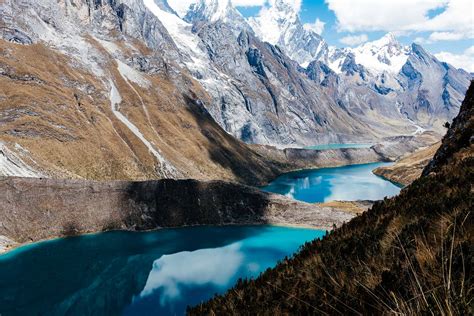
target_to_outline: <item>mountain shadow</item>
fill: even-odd
[[[239,184],[220,181],[214,181],[204,182],[190,179],[186,180],[163,179],[156,181],[134,182],[129,183],[126,194],[131,212],[125,215],[122,221],[128,227],[133,227],[138,230],[153,229],[160,227],[174,227],[202,225],[249,224],[267,224],[266,215],[271,203],[270,195],[255,188]]]

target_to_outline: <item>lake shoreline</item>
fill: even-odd
[[[5,244],[6,248],[0,247],[0,260],[3,255],[7,255],[13,251],[26,247],[45,242],[64,239],[104,234],[117,232],[130,233],[135,233],[139,234],[144,233],[157,232],[165,230],[176,230],[190,228],[219,227],[262,227],[266,226],[271,227],[280,227],[300,229],[308,229],[320,231],[332,231],[326,227],[320,227],[308,224],[275,223],[225,223],[227,224],[213,225],[191,225],[175,227],[161,227],[148,230],[142,230],[138,231],[134,230],[122,229],[103,231],[97,231],[85,232],[80,234],[67,236],[53,236],[32,242]],[[4,236],[0,236],[1,240]]]
[[[322,205],[299,202],[286,197],[261,191],[256,188],[234,183],[219,181],[204,182],[195,180],[162,180],[142,182],[96,182],[72,180],[8,178],[0,180],[0,218],[4,219],[0,228],[0,236],[5,236],[12,241],[21,244],[57,237],[114,230],[145,231],[158,228],[212,225],[280,224],[294,226],[302,225],[329,230],[334,226],[339,226],[353,218],[356,214],[343,207]],[[366,209],[366,205],[362,203],[359,208]]]
[[[352,211],[335,207],[309,206],[302,203],[266,196],[256,192],[252,187],[225,181],[179,180],[166,179],[137,182],[124,180],[100,181],[35,178],[19,178],[5,177],[0,179],[0,214],[7,219],[5,223],[10,229],[0,228],[0,235],[9,239],[0,242],[0,249],[14,249],[13,244],[23,245],[40,240],[47,240],[51,236],[60,237],[77,230],[81,233],[94,233],[111,230],[140,231],[156,228],[156,223],[151,224],[145,218],[157,216],[149,213],[150,187],[154,187],[161,182],[168,182],[178,190],[180,182],[191,191],[194,200],[183,203],[201,208],[199,200],[212,199],[224,193],[225,197],[219,197],[221,207],[228,209],[230,203],[232,212],[225,214],[224,220],[208,219],[201,223],[201,219],[193,219],[197,223],[176,222],[163,227],[185,227],[199,225],[230,225],[252,224],[273,224],[291,227],[300,227],[332,229],[333,225],[339,226],[355,215]],[[362,165],[383,161],[392,161],[388,154],[380,154],[380,146],[376,145],[369,148],[351,148],[320,150],[298,149],[287,149],[279,151],[289,161],[293,160],[303,162],[301,166],[294,163],[283,168],[280,175],[299,171]],[[171,198],[163,211],[171,214],[187,217],[188,213],[184,210],[182,201]],[[20,193],[30,190],[40,192],[39,196],[28,196],[24,201]],[[245,217],[254,216],[254,208],[261,208],[257,212],[263,212],[257,220],[250,220]],[[71,215],[58,206],[72,204],[73,211]],[[37,226],[34,230],[23,227],[30,219]],[[80,227],[84,216],[92,216],[97,213],[97,218],[89,218],[84,227]],[[271,156],[275,154],[274,150],[259,146],[266,156],[269,150]],[[74,195],[75,190],[85,199],[83,203]],[[109,209],[105,216],[97,211],[102,208]],[[242,204],[247,209],[242,213],[236,211]],[[294,219],[301,212],[310,217]],[[214,188],[220,184],[230,189],[219,190]],[[84,205],[92,195],[94,202],[89,205]],[[274,180],[262,181],[258,186],[263,186]],[[180,210],[177,215],[173,203],[177,203]],[[282,220],[282,207],[292,211],[284,213]],[[106,201],[100,201],[99,195],[107,196]],[[57,195],[67,192],[66,199]],[[347,157],[343,159],[332,159],[341,155]],[[238,192],[238,199],[229,197]],[[316,163],[307,164],[311,159],[316,159]],[[170,192],[168,194],[179,196],[180,193]],[[166,217],[170,214],[161,214],[159,218]],[[107,205],[107,198],[113,206]],[[23,223],[22,215],[27,215]],[[208,210],[212,204],[203,208]],[[125,204],[125,211],[121,210]],[[12,235],[12,230],[17,232]]]
[[[161,315],[182,315],[188,305],[193,305],[210,298],[216,293],[222,293],[237,283],[238,279],[254,278],[267,269],[273,267],[281,260],[292,255],[304,244],[324,237],[327,231],[314,229],[282,227],[271,225],[240,225],[236,226],[207,226],[157,230],[139,233],[119,231],[58,239],[31,244],[0,256],[0,303],[2,313],[24,315],[47,314],[62,315],[66,314],[77,315],[89,314],[92,309],[97,314],[130,315],[154,314]],[[144,305],[149,312],[143,313]]]
[[[321,203],[335,201],[381,200],[386,196],[393,196],[399,193],[400,187],[392,182],[384,179],[373,173],[373,170],[379,167],[391,165],[389,163],[378,162],[370,163],[356,164],[338,167],[333,167],[313,169],[307,169],[286,173],[280,176],[266,186],[260,188],[264,191],[288,196],[294,199],[310,203]]]

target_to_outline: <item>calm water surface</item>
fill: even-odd
[[[232,287],[239,278],[254,277],[286,256],[292,254],[305,242],[323,236],[323,231],[269,226],[241,226],[237,227],[201,227],[163,230],[143,233],[115,232],[60,239],[29,245],[0,256],[0,315],[183,315],[187,305],[194,305]]]
[[[345,200],[349,201],[362,200],[378,200],[382,199],[386,196],[390,197],[399,194],[400,187],[373,174],[372,170],[380,166],[389,165],[389,163],[369,163],[371,164],[354,165],[332,168],[326,168],[300,171],[288,173],[281,176],[276,179],[267,186],[263,188],[263,190],[288,196],[298,200],[312,203],[317,202],[325,202],[337,200]]]

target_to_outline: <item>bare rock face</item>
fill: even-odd
[[[268,162],[220,128],[213,120],[203,104],[209,102],[209,96],[179,63],[186,60],[156,15],[146,8],[143,1],[114,1],[56,0],[11,1],[0,2],[0,94],[0,175],[63,177],[107,180],[125,179],[187,178],[240,180],[254,178],[256,182],[277,174]],[[158,5],[168,11],[165,1]]]
[[[230,80],[221,91],[213,89],[209,78],[197,78],[213,96],[212,115],[227,131],[247,142],[270,144],[284,146],[313,144],[317,142],[337,142],[359,140],[357,131],[362,131],[366,138],[373,139],[380,137],[418,133],[424,130],[443,132],[442,125],[457,114],[464,94],[469,84],[470,76],[467,72],[440,61],[417,44],[402,46],[390,32],[377,41],[367,43],[359,47],[338,49],[331,47],[315,32],[303,26],[294,7],[283,1],[273,1],[258,17],[249,19],[247,25],[238,11],[230,6],[216,10],[215,5],[226,1],[202,1],[196,6],[191,6],[186,16],[200,18],[187,20],[193,24],[193,30],[206,46],[212,65],[227,76],[222,77]],[[241,32],[236,46],[234,34],[239,27]],[[249,48],[242,47],[242,43],[250,43]],[[250,59],[245,60],[242,48]],[[274,67],[282,62],[285,67]],[[307,84],[309,78],[313,83]]]
[[[163,1],[119,0],[113,1],[61,0],[5,0],[0,3],[0,121],[1,142],[0,159],[9,167],[0,167],[0,175],[22,175],[110,180],[117,179],[195,178],[204,180],[217,179],[257,183],[276,175],[282,168],[233,137],[248,143],[267,144],[283,147],[301,147],[318,143],[377,142],[384,137],[412,133],[415,127],[399,109],[391,93],[384,95],[362,84],[364,68],[352,62],[345,63],[345,69],[352,74],[343,80],[320,59],[305,69],[287,56],[288,50],[262,42],[240,14],[229,5],[221,12],[222,1],[200,1],[191,15],[183,20]],[[445,65],[448,82],[445,97],[454,106],[465,83],[456,71]],[[418,81],[415,70],[406,85],[415,87]],[[313,47],[320,39],[313,36]],[[298,26],[294,32],[304,32]]]
[[[229,94],[225,90],[212,92],[213,104],[209,111],[217,121],[232,134],[248,143],[273,144],[280,146],[303,144],[309,145],[320,142],[333,142],[362,141],[384,135],[380,130],[369,131],[362,122],[355,120],[324,91],[303,73],[297,63],[286,56],[279,48],[260,41],[251,32],[243,31],[237,38],[233,37],[231,29],[226,23],[218,22],[196,26],[196,33],[206,46],[208,54],[220,72],[231,78],[232,89],[238,93]]]
[[[95,182],[79,180],[57,180],[47,179],[5,178],[0,180],[0,236],[4,236],[5,241],[22,243],[55,237],[117,229],[132,230],[147,230],[165,227],[173,227],[197,225],[262,224],[280,224],[309,225],[323,229],[328,229],[347,221],[355,215],[353,211],[347,211],[347,206],[316,205],[298,202],[281,196],[272,195],[248,186],[220,181],[204,182],[193,180],[162,180],[143,182],[116,181],[112,182]],[[365,209],[366,205],[360,204],[357,208]]]

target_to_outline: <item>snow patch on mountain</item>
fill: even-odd
[[[327,44],[320,35],[314,32],[313,28],[303,25],[299,18],[298,11],[290,1],[278,0],[270,1],[270,6],[262,8],[258,16],[249,18],[248,22],[257,36],[261,40],[282,48],[289,57],[297,62],[303,67],[307,67],[311,61],[320,59],[326,52],[328,48]]]
[[[175,0],[173,1],[168,1],[169,6],[177,13],[179,17],[184,18],[184,17],[187,13],[189,11],[190,7],[192,4],[196,4],[199,0]]]
[[[331,45],[328,49],[328,53],[325,60],[323,60],[329,67],[332,70],[336,73],[339,74],[342,72],[342,68],[345,60],[349,53],[351,52],[350,49],[345,48],[341,49],[337,48]]]
[[[362,65],[369,70],[380,73],[386,71],[394,74],[398,73],[406,62],[410,53],[410,48],[407,46],[403,46],[398,42],[393,34],[389,33],[380,39],[375,41],[366,43],[352,50],[354,54],[356,63]]]
[[[121,61],[117,59],[116,61],[118,66],[119,67],[117,67],[121,75],[129,81],[133,82],[144,88],[147,88],[151,86],[150,82],[147,80],[137,71]]]
[[[233,9],[230,0],[202,0],[192,5],[193,6],[200,7],[201,14],[205,17],[207,21],[211,22],[215,22],[221,20],[225,22],[229,22],[228,17],[229,12]]]
[[[391,75],[395,75],[399,73],[402,68],[406,63],[411,52],[410,46],[402,46],[396,39],[393,34],[389,33],[377,40],[363,44],[355,48],[340,48],[330,47],[326,58],[322,60],[324,62],[334,71],[338,74],[342,72],[342,68],[347,58],[352,55],[356,64],[361,65],[375,76],[383,74],[385,72]]]
[[[141,132],[138,127],[131,122],[128,118],[119,111],[119,106],[122,101],[121,95],[115,85],[111,80],[109,83],[111,87],[110,95],[109,99],[111,103],[111,108],[113,113],[116,117],[119,120],[146,146],[151,154],[155,157],[160,164],[160,170],[162,175],[167,176],[171,176],[176,175],[177,171],[153,146],[145,137]]]
[[[154,0],[144,0],[144,3],[149,10],[160,20],[170,35],[182,54],[189,58],[185,58],[185,66],[193,72],[205,72],[206,68],[206,55],[202,50],[200,46],[200,40],[192,31],[192,25],[186,22],[176,15],[176,14],[169,12],[163,10],[155,4]]]
[[[294,27],[298,19],[297,13],[289,6],[272,6],[268,8],[263,7],[258,16],[249,18],[249,23],[258,37],[263,41],[267,42],[273,45],[279,44],[280,40],[285,41],[290,39],[288,30]]]
[[[0,176],[6,176],[29,177],[33,177],[37,178],[42,176],[42,174],[24,162],[18,154],[8,148],[4,143],[0,141]],[[15,148],[25,151],[20,145],[16,144]]]

